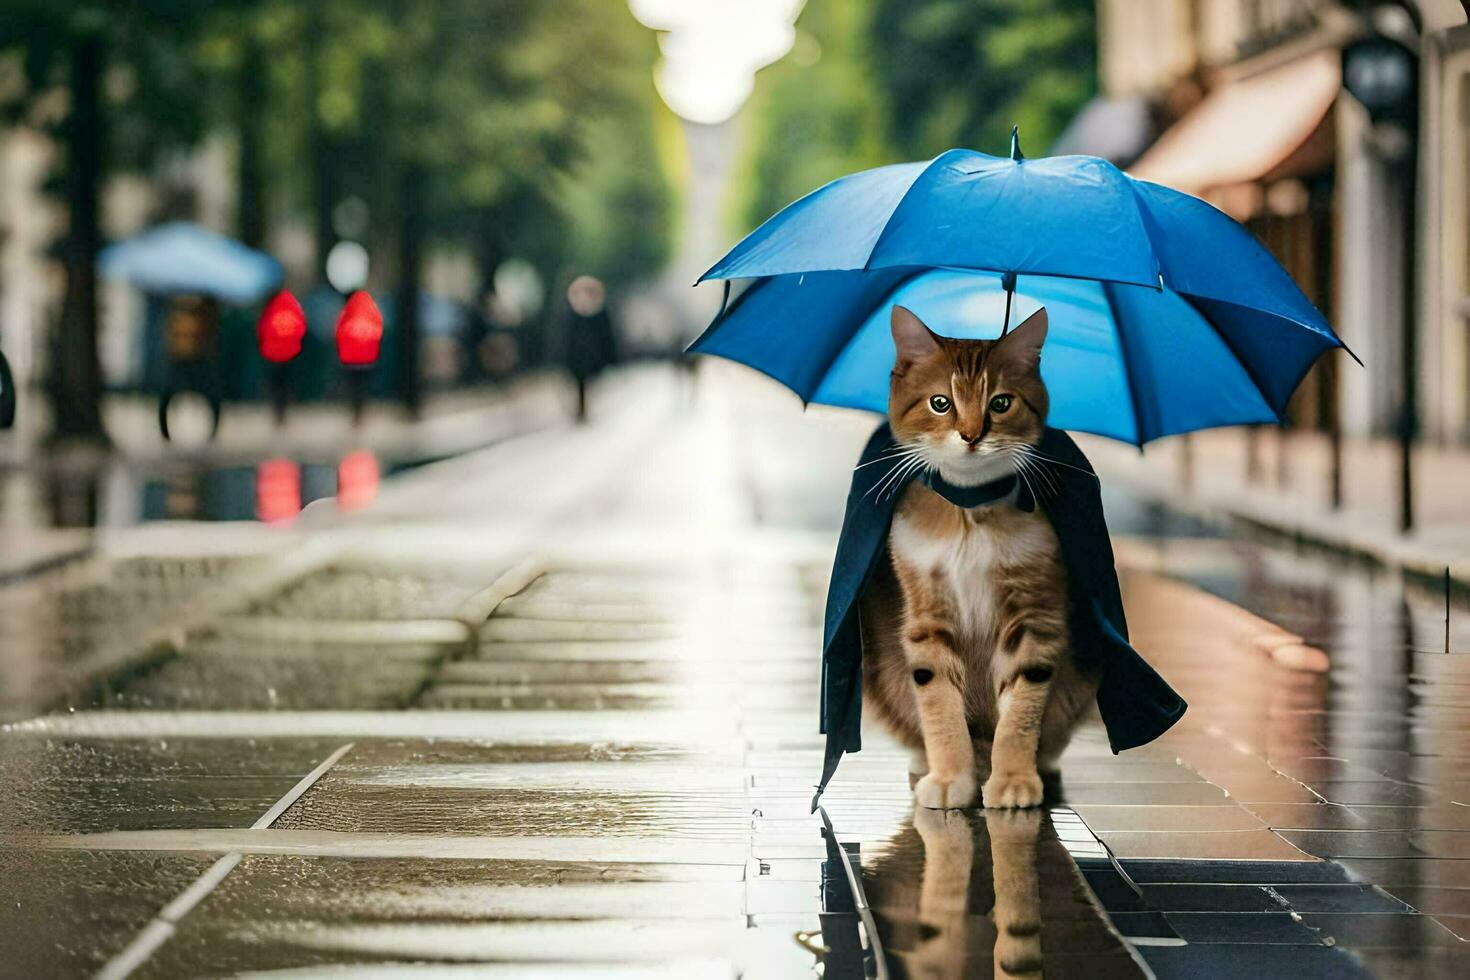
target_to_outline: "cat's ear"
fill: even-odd
[[[914,362],[935,352],[939,346],[936,338],[923,322],[911,311],[901,306],[893,305],[891,320],[891,329],[896,351],[894,372],[901,375]]]
[[[1019,325],[1000,338],[995,349],[995,354],[1003,354],[1016,362],[1033,366],[1039,363],[1042,348],[1048,333],[1048,317],[1045,307],[1039,309]]]

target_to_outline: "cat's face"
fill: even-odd
[[[1047,315],[1043,308],[999,340],[959,340],[935,336],[913,312],[895,305],[892,315],[892,329],[897,353],[890,383],[889,416],[892,430],[899,443],[917,450],[926,463],[955,485],[977,485],[1015,472],[1017,455],[1042,439],[1049,402],[1039,369],[1041,349],[1047,334]]]

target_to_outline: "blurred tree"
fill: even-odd
[[[955,146],[1002,154],[1008,151],[1011,125],[1020,125],[1024,146],[1042,152],[1096,89],[1094,0],[815,0],[800,14],[797,44],[784,60],[760,73],[747,116],[752,121],[743,200],[737,203],[736,224],[746,230],[805,193],[842,174],[886,163],[928,158]]]
[[[495,224],[510,212],[540,205],[538,221],[519,220],[517,231],[536,230],[526,248],[545,243],[549,229],[560,231],[559,262],[605,263],[614,277],[648,272],[660,263],[667,246],[666,181],[652,150],[650,72],[654,57],[653,39],[637,25],[625,5],[601,0],[398,0],[393,23],[399,27],[387,57],[387,73],[394,81],[385,102],[398,224],[394,328],[398,351],[398,389],[407,409],[417,411],[417,297],[429,227],[441,234],[497,235]],[[481,259],[492,259],[510,243],[508,236],[496,247],[480,247]],[[540,264],[548,282],[555,276],[545,255]]]
[[[893,161],[885,137],[885,120],[881,89],[875,85],[867,46],[873,0],[808,3],[799,19],[797,41],[788,57],[759,73],[756,90],[744,116],[752,121],[747,154],[742,162],[744,198],[735,200],[735,223],[746,231],[792,201],[828,181],[850,172]]]
[[[348,195],[363,198],[373,216],[374,252],[394,257],[393,336],[396,389],[410,412],[419,406],[418,312],[423,263],[430,246],[468,244],[487,289],[495,269],[508,254],[523,254],[553,279],[566,263],[595,265],[611,281],[649,274],[666,258],[670,216],[668,180],[653,150],[651,69],[657,53],[654,38],[634,21],[624,4],[593,0],[309,0],[267,0],[262,9],[267,39],[281,32],[305,39],[272,61],[272,97],[284,122],[269,163],[297,201],[315,210],[320,262],[334,239],[331,210]],[[301,160],[312,160],[309,191],[301,193]]]
[[[1095,0],[875,0],[870,39],[872,59],[888,97],[889,134],[902,159],[923,159],[953,147],[967,147],[995,154],[1008,152],[1011,125],[1019,125],[1024,145],[1039,153],[1053,142],[1070,119],[1096,91],[1096,45]]]
[[[67,284],[52,356],[49,382],[54,410],[53,438],[106,441],[100,413],[101,375],[98,359],[96,259],[101,243],[101,187],[109,170],[146,166],[171,149],[198,140],[205,122],[197,98],[197,78],[187,52],[187,40],[211,15],[251,1],[231,0],[210,6],[185,0],[103,0],[59,4],[45,0],[9,0],[0,11],[0,52],[18,53],[24,68],[22,83],[0,92],[7,124],[25,123],[55,132],[63,149],[58,161],[68,223],[62,251]]]
[[[101,184],[110,170],[149,164],[159,152],[196,143],[210,127],[237,135],[237,233],[252,244],[264,241],[273,208],[312,214],[319,272],[337,236],[334,215],[349,197],[365,202],[370,225],[361,231],[393,286],[397,389],[410,411],[418,408],[418,294],[429,247],[469,245],[486,283],[504,256],[525,253],[552,282],[567,269],[592,272],[615,284],[652,272],[666,258],[672,214],[667,174],[654,147],[655,113],[664,111],[652,97],[653,36],[634,21],[625,4],[596,0],[179,0],[96,0],[70,5],[52,0],[11,0],[0,13],[0,53],[15,51],[27,67],[24,91],[0,93],[13,118],[61,121],[70,228],[66,246],[67,298],[55,361],[59,433],[101,436],[95,278]]]

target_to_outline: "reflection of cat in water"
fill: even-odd
[[[864,865],[863,886],[876,919],[894,976],[936,978],[984,976],[992,964],[994,977],[1035,978],[1042,977],[1042,921],[1037,856],[1041,811],[986,811],[984,815],[916,807],[912,824],[885,845],[882,854]],[[1050,867],[1072,868],[1064,851],[1060,863],[1048,861]],[[1046,845],[1061,848],[1060,842],[1050,836]]]

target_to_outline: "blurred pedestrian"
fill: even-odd
[[[562,362],[572,376],[577,388],[577,421],[585,421],[587,414],[587,385],[616,360],[617,354],[613,325],[606,307],[606,290],[601,280],[584,274],[573,280],[566,291],[567,306],[560,328],[560,350]]]
[[[168,357],[167,376],[160,396],[158,415],[160,432],[166,440],[170,438],[168,416],[170,404],[177,395],[191,390],[205,398],[211,414],[210,441],[214,439],[218,431],[222,409],[217,351],[220,321],[220,306],[214,297],[183,295],[171,299],[164,331],[165,350]]]
[[[15,389],[14,378],[7,360],[2,352],[0,352],[0,429],[7,429],[13,426],[17,407],[17,395]]]

